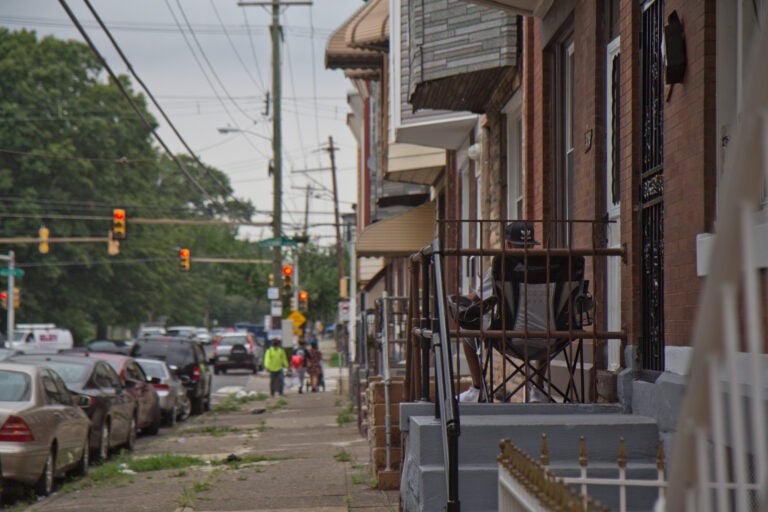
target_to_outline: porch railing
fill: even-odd
[[[679,414],[671,464],[666,511],[737,511],[768,510],[768,459],[765,390],[768,385],[766,370],[766,339],[764,329],[766,310],[765,270],[757,269],[754,246],[762,241],[755,237],[753,221],[768,174],[768,68],[764,65],[768,50],[768,28],[759,29],[750,51],[751,61],[743,68],[748,71],[742,110],[727,149],[719,203],[716,236],[705,285],[699,306],[693,338],[693,351],[686,394]]]

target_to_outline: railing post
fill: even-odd
[[[420,328],[424,330],[430,328],[430,286],[429,271],[430,259],[422,256],[421,260],[422,294],[421,298],[422,302]],[[429,387],[430,383],[429,372],[430,350],[430,340],[421,336],[421,361],[422,383],[421,395],[420,400],[425,401],[429,401]]]

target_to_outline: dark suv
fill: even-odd
[[[199,414],[210,409],[211,401],[212,371],[206,361],[204,349],[199,342],[175,337],[164,336],[160,337],[147,337],[138,339],[130,352],[133,357],[152,358],[165,361],[169,368],[174,371],[183,382],[192,405],[192,414]]]

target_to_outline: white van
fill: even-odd
[[[15,330],[13,339],[10,344],[9,348],[21,351],[26,353],[37,352],[56,352],[63,349],[69,349],[73,348],[73,338],[71,332],[67,329],[58,328],[53,324],[17,324]]]

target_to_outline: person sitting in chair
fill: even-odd
[[[462,338],[462,344],[471,380],[471,386],[465,391],[459,395],[459,401],[466,402],[486,402],[483,374],[478,354],[478,348],[474,340]],[[524,248],[530,248],[539,244],[534,237],[534,226],[526,221],[512,221],[505,226],[504,233],[505,249]],[[488,265],[484,273],[480,292],[473,290],[468,296],[472,301],[487,300],[494,295],[494,277],[492,271],[492,265]]]

